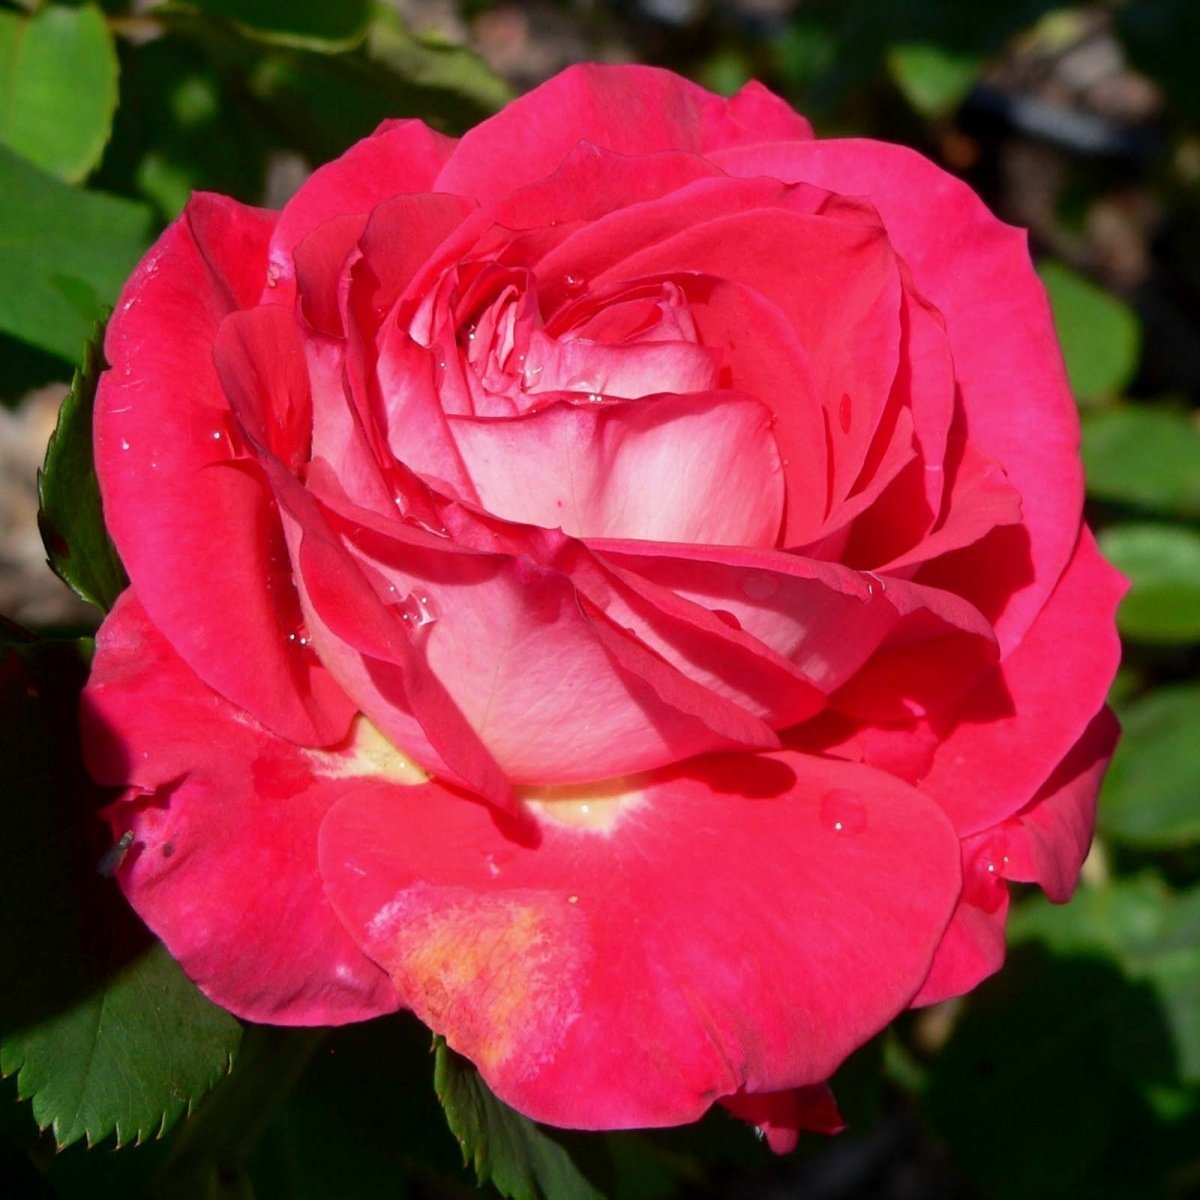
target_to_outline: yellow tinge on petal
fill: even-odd
[[[417,786],[428,782],[431,776],[391,743],[362,713],[354,719],[346,748],[336,751],[310,751],[309,755],[318,773],[330,778],[373,777],[408,786]]]

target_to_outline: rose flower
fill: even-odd
[[[799,1128],[837,1125],[825,1083],[844,1058],[906,1008],[966,992],[1001,964],[1008,880],[1035,881],[1056,901],[1069,896],[1091,836],[1096,789],[1116,734],[1103,700],[1118,660],[1113,614],[1122,586],[1083,526],[1077,418],[1024,235],[997,221],[967,187],[910,150],[869,140],[814,140],[807,122],[757,84],[726,101],[658,69],[582,67],[568,70],[455,141],[415,121],[392,121],[314,174],[279,214],[202,193],[166,231],[129,280],[109,327],[94,428],[105,519],[132,581],[102,627],[84,709],[88,762],[98,781],[124,789],[105,815],[133,844],[118,877],[132,904],[208,997],[250,1021],[334,1025],[409,1008],[470,1060],[502,1099],[542,1122],[594,1129],[688,1123],[719,1100],[787,1147]]]

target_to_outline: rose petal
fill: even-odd
[[[1004,655],[1017,644],[1042,607],[1073,553],[1082,500],[1078,417],[1066,379],[1044,291],[1032,270],[1024,233],[997,221],[969,187],[910,149],[874,141],[831,139],[716,151],[712,159],[733,174],[801,181],[869,199],[879,212],[898,255],[908,264],[918,289],[944,316],[971,441],[1003,466],[1022,500],[1032,557],[1032,577],[1013,576],[1011,562],[993,553],[964,554],[954,565],[953,581],[929,578],[937,586],[984,588],[997,599],[996,629]]]
[[[997,866],[976,839],[968,839],[963,848],[963,892],[931,965],[930,972],[912,1003],[914,1007],[926,1006],[965,994],[1003,966],[1006,951],[1005,929],[1010,897]]]
[[[531,395],[562,391],[604,396],[610,399],[636,399],[662,393],[684,394],[711,391],[717,384],[718,352],[686,341],[656,342],[637,342],[621,345],[607,345],[584,339],[558,340],[534,329],[523,368],[527,380],[525,391]]]
[[[643,770],[729,746],[772,747],[779,742],[769,727],[739,704],[691,680],[584,601],[561,571],[541,565],[536,545],[516,527],[508,529],[509,541],[493,542],[492,552],[464,552],[467,529],[452,525],[453,542],[413,539],[403,529],[362,520],[362,515],[343,509],[338,527],[362,569],[377,581],[376,590],[402,609],[424,596],[427,611],[438,615],[420,626],[421,648],[425,660],[509,778],[525,783],[564,783]],[[338,645],[330,645],[330,665],[368,714],[375,713],[346,653],[366,651],[363,616],[355,616],[345,598],[315,570],[306,583],[323,589],[325,619],[337,618]],[[471,516],[446,509],[446,520],[466,522]],[[396,737],[420,758],[422,751],[397,733]]]
[[[268,287],[262,295],[263,302],[290,304],[295,298],[295,269],[292,252],[315,230],[330,220],[350,214],[366,214],[388,198],[403,194],[435,191],[434,180],[454,149],[455,141],[435,132],[419,120],[389,121],[372,136],[356,143],[335,160],[315,170],[284,207],[270,241]]]
[[[898,719],[910,713],[940,708],[976,682],[995,660],[995,650],[989,627],[981,615],[961,598],[900,579],[885,578],[786,552],[710,546],[672,546],[599,540],[589,543],[603,557],[713,611],[725,612],[745,631],[794,664],[811,684],[830,696],[839,710],[873,719]]]
[[[692,213],[679,232],[645,245],[632,232],[623,247],[618,240],[607,247],[607,264],[594,273],[582,262],[578,269],[598,287],[617,280],[662,275],[678,278],[690,273],[739,283],[761,294],[782,312],[808,354],[816,395],[826,413],[826,435],[831,444],[827,505],[848,495],[859,475],[892,386],[899,355],[901,285],[895,259],[882,229],[871,221],[795,212],[778,205],[749,211],[736,209],[702,220]],[[583,237],[566,240],[554,258],[555,262],[575,255]],[[680,205],[685,193],[696,194],[713,185],[704,180],[672,197]],[[597,222],[594,237],[600,238],[616,220]],[[731,194],[731,181],[721,181]]]
[[[511,784],[428,663],[422,647],[417,646],[398,603],[388,607],[347,550],[338,542],[314,498],[267,453],[260,457],[278,500],[308,634],[321,660],[362,711],[367,714],[392,743],[403,746],[440,775],[470,789],[505,811],[512,807]]]
[[[701,154],[720,147],[778,137],[810,138],[812,128],[784,102],[757,85],[747,87],[731,100],[722,99],[666,70],[639,66],[606,67],[588,64],[573,66],[506,106],[500,113],[466,133],[437,179],[436,189],[485,200],[550,174],[576,144],[582,140],[625,155],[646,155],[661,151],[686,150]]]
[[[493,421],[451,416],[448,423],[485,509],[507,520],[561,529],[572,536],[739,545],[774,545],[779,531],[785,492],[768,410],[754,398],[721,392],[685,396],[660,396],[627,403],[581,404],[555,403],[535,415]]]
[[[947,486],[945,518],[909,549],[879,569],[891,572],[901,571],[978,542],[990,531],[999,527],[1019,524],[1023,514],[1021,499],[1001,466],[969,442],[960,442],[953,447],[954,454]]]
[[[787,1091],[761,1094],[738,1093],[719,1102],[735,1116],[755,1126],[772,1151],[778,1154],[790,1153],[797,1147],[801,1129],[830,1135],[842,1132],[846,1126],[828,1085],[814,1085]]]
[[[1093,836],[1098,788],[1115,746],[1120,727],[1107,707],[1097,715],[1070,753],[1023,812],[992,829],[964,840],[964,892],[914,1006],[934,1003],[968,992],[1002,965],[1005,954],[1005,926],[1009,896],[1002,879],[1040,884],[1053,902],[1062,903],[1070,899]]]
[[[720,1096],[817,1084],[906,1004],[923,978],[959,890],[958,842],[934,807],[905,785],[867,768],[791,755],[703,760],[690,769],[541,800],[535,830],[502,828],[476,803],[433,805],[418,794],[350,797],[325,818],[319,852],[328,895],[363,949],[385,967],[418,1015],[474,1061],[498,1096],[536,1120],[576,1127],[660,1126],[693,1120]],[[630,1062],[638,1064],[637,1087],[630,1087]]]
[[[797,666],[737,626],[736,619],[725,610],[712,610],[681,597],[674,590],[656,585],[643,576],[593,554],[578,544],[569,543],[569,552],[552,560],[582,594],[618,627],[626,629],[641,643],[694,681],[734,701],[767,722],[773,728],[781,728],[809,718],[824,707],[824,695],[808,681]]]
[[[1119,735],[1119,726],[1110,709],[1105,708],[1095,717],[1073,749],[1027,807],[1000,827],[992,853],[1006,879],[1039,884],[1053,902],[1066,902],[1073,893],[1080,870],[1090,848],[1094,829],[1097,793]]]
[[[83,698],[84,743],[88,767],[99,781],[130,789],[105,812],[116,837],[132,831],[134,841],[117,877],[134,907],[207,996],[245,1019],[291,1025],[345,1023],[395,1011],[401,1002],[387,978],[351,941],[324,896],[316,863],[316,830],[331,806],[349,793],[378,788],[386,795],[400,784],[375,778],[356,754],[363,747],[354,741],[327,751],[308,751],[274,735],[202,684],[149,621],[131,590],[118,601],[99,632],[91,679]]]
[[[921,789],[938,800],[963,835],[980,832],[1018,811],[1033,797],[1078,740],[1101,707],[1119,661],[1120,647],[1112,617],[1126,581],[1100,557],[1091,534],[1084,530],[1070,564],[1047,604],[1015,652],[963,704],[956,727],[945,733]]]
[[[323,667],[291,639],[300,620],[269,489],[236,435],[214,365],[212,347],[221,321],[260,290],[272,216],[224,199],[199,194],[162,237],[128,282],[108,327],[105,351],[112,368],[101,377],[96,403],[95,454],[108,528],[144,607],[176,651],[208,685],[282,735],[307,745],[334,742],[345,736],[352,710]]]

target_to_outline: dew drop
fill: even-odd
[[[127,452],[130,448],[130,442],[126,439],[122,438],[120,445],[122,450]]]
[[[270,263],[267,268],[266,281],[268,287],[275,288],[278,284],[281,273],[281,269],[278,263]]]
[[[748,598],[757,601],[764,601],[771,598],[778,592],[780,584],[779,578],[771,572],[763,571],[754,571],[746,575],[741,582],[742,591]]]
[[[438,620],[439,613],[433,599],[425,591],[416,591],[407,595],[395,606],[406,626],[411,632],[426,629]]]
[[[288,634],[287,640],[291,644],[300,648],[306,648],[311,645],[312,639],[305,626],[301,625],[295,630]]]
[[[568,895],[567,899],[568,903],[573,904],[577,904],[579,901],[579,895]]]
[[[867,824],[867,815],[864,803],[856,793],[847,789],[833,789],[822,798],[820,806],[820,817],[823,824],[831,831],[839,834],[852,835],[863,833]]]
[[[563,280],[564,286],[571,291],[577,291],[583,288],[584,284],[584,279],[580,276],[569,273],[564,275]]]

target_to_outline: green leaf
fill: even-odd
[[[1173,847],[1200,840],[1200,685],[1162,687],[1121,709],[1123,734],[1103,786],[1099,813],[1102,831],[1115,840],[1146,847]]]
[[[84,358],[60,410],[57,425],[48,444],[44,463],[38,478],[39,502],[38,523],[52,570],[80,597],[107,612],[129,582],[105,527],[93,456],[92,421],[98,376],[105,365],[102,354],[103,326],[99,326],[85,347]]]
[[[255,110],[235,70],[222,70],[196,39],[168,33],[124,49],[122,102],[116,116],[112,140],[96,182],[100,186],[127,191],[131,182],[138,193],[152,202],[164,220],[175,219],[194,190],[216,191],[250,204],[262,203],[268,155],[272,147],[270,130],[260,110]]]
[[[978,76],[983,59],[976,55],[957,53],[934,43],[907,43],[890,46],[886,59],[888,70],[897,87],[917,112],[929,119],[951,116],[965,98]]]
[[[485,115],[496,111],[513,97],[509,86],[487,66],[477,54],[465,47],[455,45],[431,34],[417,35],[408,28],[395,10],[381,6],[370,29],[366,44],[367,57],[371,62],[412,86],[431,92],[457,97],[459,101]]]
[[[103,14],[92,4],[80,6],[48,5],[27,16],[0,10],[0,141],[38,166],[68,182],[79,182],[97,165],[108,140],[118,97],[118,65],[114,43]]]
[[[50,1127],[60,1147],[85,1138],[90,1145],[115,1132],[118,1145],[160,1135],[227,1074],[242,1032],[237,1020],[205,999],[132,913],[116,885],[96,871],[110,842],[96,812],[105,795],[88,779],[79,757],[78,694],[86,673],[86,645],[66,642],[8,643],[0,647],[0,895],[5,915],[0,938],[0,1072],[17,1075],[18,1093],[31,1102],[38,1127]]]
[[[1109,527],[1099,534],[1100,548],[1113,564],[1130,578],[1132,587],[1118,610],[1118,625],[1123,635],[1135,640],[1156,643],[1184,643],[1200,640],[1200,533],[1182,526],[1147,523],[1125,523]]]
[[[408,32],[396,14],[388,9],[378,15],[363,46],[351,53],[329,56],[283,51],[267,57],[250,71],[249,88],[259,101],[272,109],[298,149],[316,163],[339,155],[350,143],[369,134],[382,120],[400,114],[420,117],[435,126],[457,132],[496,111],[510,96],[508,89],[471,51],[418,38]]]
[[[1184,413],[1163,407],[1125,406],[1112,410],[1084,414],[1082,454],[1086,469],[1089,495],[1100,500],[1129,505],[1165,514],[1200,516],[1200,432]]]
[[[93,325],[116,298],[125,279],[149,243],[152,227],[150,210],[143,205],[99,193],[79,191],[46,174],[0,146],[0,280],[0,330],[74,363]]]
[[[537,1125],[495,1098],[472,1064],[451,1050],[440,1036],[435,1038],[434,1088],[444,1108],[450,1129],[462,1147],[464,1163],[472,1164],[481,1185],[490,1181],[502,1196],[515,1200],[604,1200],[574,1164],[564,1149]]]
[[[363,40],[374,7],[373,0],[338,0],[332,3],[327,0],[187,0],[187,4],[170,4],[162,6],[171,9],[190,7],[231,24],[245,35],[269,43],[328,52],[350,48]]]
[[[1038,272],[1048,293],[1073,392],[1081,405],[1118,394],[1126,387],[1138,365],[1141,347],[1141,331],[1137,317],[1129,306],[1057,261],[1047,260],[1040,264]]]

